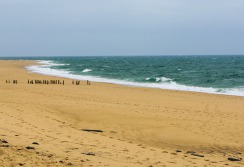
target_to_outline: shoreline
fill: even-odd
[[[157,83],[153,83],[146,85],[145,86],[146,83],[133,82],[129,82],[124,80],[110,79],[106,78],[102,78],[95,76],[91,76],[70,74],[68,71],[62,71],[66,73],[64,74],[56,74],[57,72],[54,74],[47,74],[47,72],[41,72],[40,69],[37,70],[31,67],[39,66],[38,68],[40,68],[40,66],[45,66],[48,65],[53,66],[49,64],[51,60],[32,60],[35,64],[24,67],[24,69],[30,72],[41,75],[55,77],[60,78],[64,78],[74,80],[79,80],[84,81],[89,80],[93,82],[99,83],[110,84],[125,86],[139,88],[145,88],[163,90],[168,90],[177,91],[202,93],[211,94],[222,95],[231,96],[244,97],[244,93],[243,95],[234,94],[220,93],[213,90],[216,89],[224,89],[222,88],[202,87],[193,86],[179,85],[178,83],[174,83],[180,86],[188,87],[194,89],[198,88],[201,90],[188,90],[181,88],[182,89],[160,87],[158,86],[152,86]],[[55,66],[59,66],[61,64],[52,64]],[[62,70],[60,71],[55,69],[54,71],[58,71],[61,72]],[[46,63],[44,62],[48,61],[49,63],[44,64]],[[235,89],[233,88],[227,88],[230,89]],[[43,70],[46,68],[42,69]],[[208,91],[206,90],[209,89]]]
[[[82,164],[86,166],[92,165],[99,166],[107,165],[112,166],[162,166],[193,165],[202,166],[206,165],[221,166],[227,163],[231,166],[244,165],[243,161],[235,162],[230,162],[227,157],[243,158],[244,150],[244,114],[243,97],[184,91],[131,87],[121,85],[93,82],[89,87],[83,80],[80,85],[71,85],[71,79],[62,78],[66,85],[28,85],[26,81],[30,79],[56,79],[60,78],[27,72],[23,67],[36,62],[33,61],[0,61],[1,76],[0,91],[1,118],[0,139],[5,139],[11,144],[10,155],[15,155],[14,147],[24,147],[36,141],[40,143],[35,149],[44,154],[53,154],[51,163],[48,159],[44,162],[37,157],[47,157],[43,155],[33,156],[36,164],[52,163],[61,166],[60,159],[67,165],[69,162],[77,166]],[[19,83],[15,85],[5,83],[5,79],[18,79]],[[98,129],[104,132],[86,132],[81,129]],[[188,151],[193,151],[205,157],[193,156]],[[23,149],[23,154],[29,155],[33,153]],[[95,156],[84,154],[90,152],[95,153]],[[5,147],[0,147],[0,154]],[[86,162],[81,163],[81,159]]]

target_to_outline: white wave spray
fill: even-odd
[[[83,73],[87,72],[91,72],[93,70],[91,69],[85,69],[81,72],[85,72]]]

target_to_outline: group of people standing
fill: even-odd
[[[48,84],[46,85],[51,84],[60,84],[64,85],[64,79],[63,81],[57,80],[29,80],[29,78],[27,83],[30,84]],[[72,81],[72,84],[80,85],[80,81]],[[13,85],[14,84],[16,84],[19,82],[16,80],[12,80]],[[87,81],[87,85],[91,85],[91,83],[88,79]],[[6,83],[11,83],[11,80],[6,80]]]
[[[14,84],[18,84],[18,81],[17,80],[13,80],[12,84],[13,83]],[[11,80],[6,80],[6,83],[11,83]]]
[[[28,84],[60,84],[64,85],[64,79],[63,81],[57,80],[28,80]]]
[[[72,81],[72,84],[79,85],[80,85],[80,81]],[[91,85],[90,81],[88,79],[86,83],[88,84],[86,85]]]

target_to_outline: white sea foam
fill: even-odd
[[[232,88],[224,88],[220,89],[210,87],[206,88],[204,87],[188,86],[179,84],[173,81],[169,78],[162,77],[160,78],[160,82],[154,83],[142,83],[129,81],[114,79],[103,78],[96,76],[85,76],[73,74],[66,70],[62,70],[52,69],[48,67],[54,66],[67,65],[65,64],[58,64],[54,63],[51,61],[39,61],[37,62],[41,64],[40,65],[36,65],[28,66],[25,68],[31,72],[46,75],[54,76],[73,79],[80,80],[88,80],[96,82],[100,82],[118,84],[131,86],[140,87],[159,88],[163,89],[178,90],[186,91],[201,92],[216,94],[224,94],[238,96],[244,96],[244,87]],[[151,78],[146,78],[147,81]]]
[[[153,79],[151,80],[155,80],[157,82],[173,82],[171,78],[161,77],[152,77],[154,78],[147,77],[145,80],[147,81]]]
[[[156,77],[156,82],[172,82],[172,79],[164,77]]]
[[[69,64],[59,64],[52,62],[54,61],[42,60],[37,60],[38,63],[41,64],[42,67],[46,67],[55,66],[60,66],[71,65]]]
[[[81,72],[85,72],[83,73],[88,72],[92,71],[92,69],[85,69]]]

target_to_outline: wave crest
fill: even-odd
[[[161,83],[166,82],[172,82],[173,80],[173,79],[165,77],[150,77],[152,78],[149,77],[145,79],[146,81],[153,82],[158,82],[156,83],[163,82]]]
[[[84,69],[82,72],[84,73],[89,72],[93,71],[91,70],[93,69]]]

